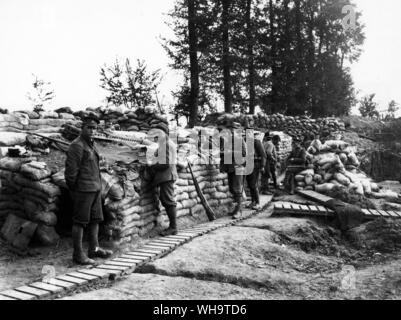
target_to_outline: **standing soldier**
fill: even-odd
[[[93,139],[93,135],[96,130],[99,123],[98,119],[94,117],[86,117],[83,121],[82,128],[80,136],[73,141],[68,149],[65,167],[65,180],[70,191],[73,202],[73,225],[72,229],[73,247],[73,261],[78,264],[85,265],[93,264],[96,262],[91,258],[108,258],[112,253],[112,251],[100,248],[98,241],[99,223],[103,221],[103,216],[101,200],[101,192],[100,157]],[[84,253],[82,244],[84,228],[88,226],[89,232],[89,245],[88,256]]]
[[[255,210],[260,209],[259,186],[260,173],[264,173],[266,162],[266,154],[264,150],[262,142],[258,139],[259,133],[255,133],[254,136],[254,168],[251,174],[246,176],[247,183],[250,190],[251,196],[251,202],[250,207]],[[248,128],[251,129],[253,128]]]
[[[234,218],[232,219],[239,219],[242,215],[242,201],[243,195],[244,173],[245,172],[244,163],[238,163],[239,159],[246,156],[246,145],[243,136],[234,131],[241,128],[240,124],[228,119],[225,125],[226,128],[230,130],[230,137],[221,137],[220,144],[222,149],[220,167],[221,172],[226,172],[228,176],[229,189],[233,196],[235,204],[234,211],[229,214]],[[225,139],[233,143],[229,147],[230,150],[226,150],[225,142],[224,144]],[[226,154],[230,159],[229,163],[223,162]],[[239,145],[242,145],[242,150],[235,150],[235,146]]]
[[[305,149],[301,143],[302,142],[295,138],[294,137],[292,151],[289,156],[287,160],[287,165],[285,178],[285,182],[284,184],[287,190],[292,194],[294,194],[295,188],[295,176],[306,168],[307,162],[307,154]]]
[[[158,195],[159,200],[165,209],[169,220],[169,228],[165,230],[161,233],[164,236],[177,234],[177,205],[174,192],[174,184],[178,177],[176,163],[177,150],[175,145],[164,131],[157,129],[152,129],[149,135],[150,140],[156,140],[159,146],[157,151],[159,159],[164,159],[146,168],[147,174],[149,178],[150,188],[154,188]]]
[[[263,190],[265,194],[272,194],[269,190],[269,182],[270,178],[272,178],[275,190],[277,188],[276,167],[277,163],[277,159],[276,146],[273,142],[271,136],[267,135],[267,133],[266,133],[263,145],[266,155],[267,159],[265,169],[265,175],[263,178]],[[275,140],[277,143],[277,138]]]

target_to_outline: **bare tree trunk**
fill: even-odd
[[[233,113],[232,102],[232,93],[231,82],[230,67],[229,44],[229,9],[231,0],[222,0],[222,5],[223,9],[222,14],[222,43],[223,51],[222,60],[223,66],[224,90],[224,94],[225,112],[229,113]]]
[[[199,84],[199,66],[197,54],[198,48],[197,42],[196,23],[195,24],[196,18],[195,0],[188,0],[188,22],[189,44],[190,66],[190,80],[191,84],[190,99],[189,104],[190,106],[189,127],[193,128],[196,124],[198,113]]]
[[[249,62],[248,61],[249,83],[249,114],[255,114],[255,74],[254,57],[253,48],[252,29],[251,16],[252,4],[252,0],[247,0],[246,11],[246,21],[247,39],[248,43],[247,50]]]
[[[274,24],[275,20],[274,15],[274,9],[273,0],[269,0],[269,13],[270,33],[271,51],[270,55],[271,59],[271,70],[272,72],[271,77],[272,81],[271,96],[271,103],[272,105],[270,109],[273,114],[276,110],[275,106],[277,95],[277,79],[276,56],[276,46],[275,31]]]

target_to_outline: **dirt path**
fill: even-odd
[[[75,295],[65,299],[399,299],[401,295],[400,265],[401,257],[399,249],[381,252],[367,248],[359,249],[326,223],[307,219],[279,218],[270,218],[271,209],[236,226],[216,230],[208,234],[180,247],[167,256],[141,267],[140,274],[134,274],[116,283],[112,287]]]

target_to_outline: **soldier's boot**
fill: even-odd
[[[231,214],[232,218],[235,219],[240,219],[238,218],[242,217],[242,196],[238,196],[240,197],[236,197],[236,205],[234,210]]]
[[[98,223],[94,223],[89,225],[89,242],[88,257],[93,259],[94,258],[106,258],[110,257],[113,253],[111,250],[107,250],[100,247],[98,241],[99,225]]]
[[[177,211],[176,206],[172,206],[166,209],[166,210],[169,220],[169,227],[165,230],[161,232],[161,236],[176,235],[177,233]]]
[[[260,210],[260,199],[258,190],[256,188],[255,193],[255,198],[254,205],[252,207],[253,210]]]
[[[91,259],[86,256],[83,250],[82,242],[83,238],[83,227],[80,225],[74,224],[72,228],[73,250],[73,255],[72,259],[74,263],[81,265],[91,265],[95,264],[95,261]]]

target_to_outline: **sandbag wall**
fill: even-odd
[[[105,207],[111,214],[115,216],[115,220],[107,227],[111,232],[113,239],[125,242],[131,241],[138,236],[142,237],[156,229],[158,231],[168,227],[169,221],[165,210],[159,201],[156,190],[149,188],[149,185],[142,175],[128,182],[136,187],[134,191],[131,187],[131,193],[125,193],[123,199],[118,199],[114,198],[108,194]],[[209,204],[213,208],[218,208],[218,214],[222,214],[226,213],[232,201],[228,186],[227,175],[219,172],[219,167],[216,165],[207,165],[194,162],[192,168],[195,176]],[[183,168],[178,173],[179,178],[175,184],[175,195],[177,203],[177,209],[178,225],[181,219],[191,217],[200,217],[206,220],[206,213],[197,194],[190,172],[188,168]]]
[[[313,119],[306,116],[287,116],[280,114],[267,115],[263,113],[259,113],[255,115],[231,114],[219,113],[207,115],[202,125],[215,125],[220,123],[227,119],[231,119],[239,123],[244,127],[250,125],[259,130],[263,131],[267,130],[274,131],[282,131],[291,136],[292,137],[302,138],[304,134],[322,134],[323,132],[327,132],[331,134],[335,132],[340,132],[345,130],[345,124],[341,121],[335,118],[323,118]]]
[[[37,223],[38,227],[35,234],[35,238],[43,245],[48,245],[55,244],[59,238],[55,230],[57,222],[58,198],[61,193],[59,187],[54,184],[51,179],[52,173],[43,162],[37,162],[35,158],[11,158],[5,157],[0,160],[0,177],[1,181],[0,196],[0,227],[10,213],[24,219]]]
[[[308,150],[308,156],[311,161],[310,168],[299,173],[295,178],[298,190],[314,190],[322,193],[326,193],[332,190],[335,186],[344,187],[360,195],[381,197],[379,188],[377,184],[373,182],[371,178],[358,169],[360,164],[356,154],[356,148],[341,140],[337,141],[327,141],[322,145],[313,145]]]

